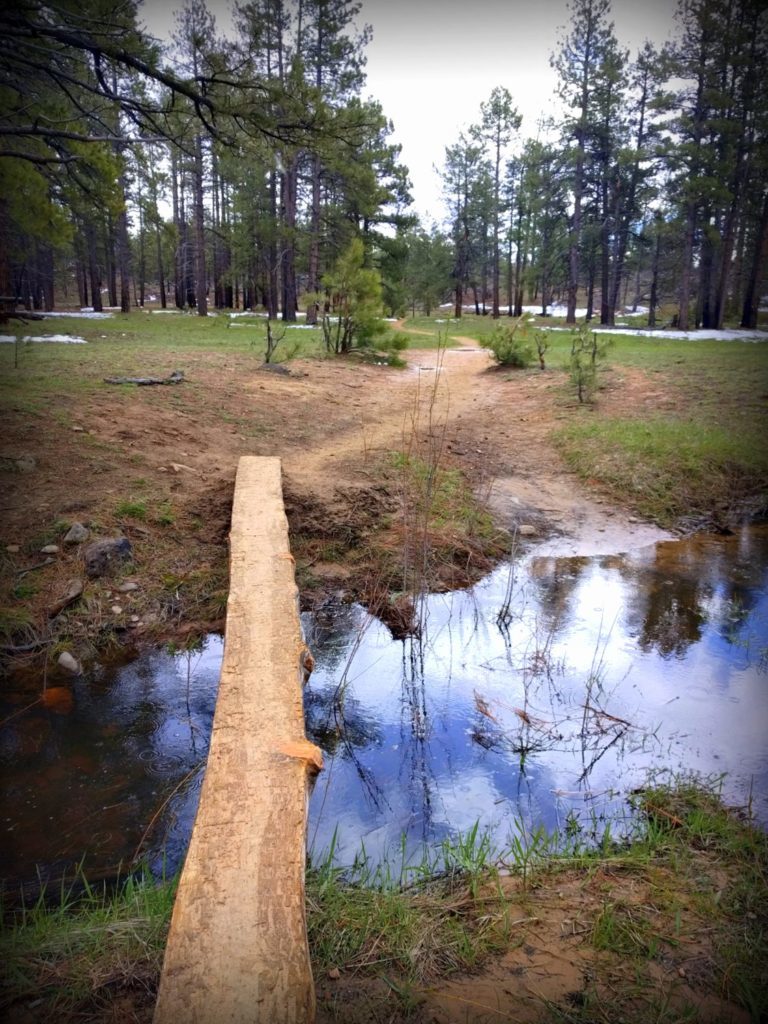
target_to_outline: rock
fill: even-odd
[[[111,611],[113,614],[118,615],[122,614],[123,610],[121,606],[117,605],[113,605],[112,607],[111,605]]]
[[[184,464],[181,464],[172,462],[170,464],[173,472],[177,474],[183,472],[187,472],[192,473],[197,475],[197,470]]]
[[[59,552],[59,546],[52,544],[47,545],[40,549],[40,553],[45,554],[55,554]]]
[[[88,577],[93,579],[103,576],[123,562],[132,559],[132,548],[129,540],[123,537],[100,540],[90,544],[84,550],[83,555]]]
[[[66,545],[80,544],[88,539],[90,535],[90,531],[82,524],[78,522],[74,522],[63,539],[63,543]]]
[[[629,516],[627,521],[631,524],[635,524],[639,522],[638,518],[633,516]]]
[[[74,675],[82,675],[82,667],[79,661],[69,652],[66,651],[61,653],[58,659],[58,665],[66,671]]]
[[[327,973],[328,978],[332,980],[339,980],[341,976],[341,972],[339,968],[335,967],[329,969]]]
[[[84,587],[83,582],[79,579],[73,579],[68,582],[66,591],[59,597],[49,610],[48,614],[50,618],[53,618],[66,608],[73,603],[82,595]]]
[[[535,526],[528,524],[523,524],[518,527],[518,531],[519,535],[525,537],[529,537],[536,536],[538,532]]]
[[[20,549],[20,545],[14,544],[10,544],[6,546],[6,552],[10,554],[15,554],[19,553]]]
[[[73,432],[85,432],[85,428],[79,425],[75,425],[71,428]]]
[[[131,621],[132,623],[136,623],[140,622],[140,617],[137,615],[132,615],[131,617]]]
[[[139,585],[135,582],[131,581],[128,581],[121,584],[115,588],[117,592],[122,593],[128,593],[136,591],[139,589]]]
[[[36,458],[28,455],[15,458],[15,467],[18,472],[31,472],[35,470],[37,466]]]

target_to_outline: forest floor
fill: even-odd
[[[604,368],[595,404],[580,407],[562,362],[545,371],[499,369],[470,334],[453,334],[451,346],[411,349],[402,370],[349,359],[297,358],[281,368],[261,368],[253,350],[222,343],[144,347],[138,316],[87,326],[89,347],[29,346],[15,368],[9,345],[4,347],[3,509],[0,541],[3,654],[27,669],[28,689],[18,688],[18,705],[39,695],[42,656],[52,693],[67,684],[55,660],[63,649],[86,661],[114,647],[183,642],[223,626],[227,592],[227,538],[237,460],[247,454],[282,458],[287,510],[302,602],[309,607],[339,593],[381,604],[407,575],[408,522],[427,489],[432,540],[427,587],[465,586],[518,543],[534,542],[562,554],[613,552],[636,548],[668,536],[676,517],[653,514],[633,490],[596,471],[576,477],[553,438],[561,429],[632,420],[643,424],[702,414],[738,426],[741,416],[764,438],[768,378],[763,345],[716,349],[735,368],[727,373],[688,347],[660,349],[657,363],[618,357]],[[743,902],[716,927],[710,919],[739,879],[739,861],[722,861],[717,837],[696,833],[694,854],[650,855],[632,870],[622,858],[524,885],[511,878],[468,902],[440,901],[447,936],[469,906],[478,960],[469,975],[428,968],[417,983],[409,973],[381,967],[318,961],[320,1021],[620,1021],[747,1021],[755,982],[722,962],[724,936],[738,948],[731,961],[744,963],[737,941]],[[89,971],[102,987],[68,1016],[54,986],[66,986],[66,969],[32,956],[42,996],[12,997],[14,1020],[149,1021],[157,966],[135,976]],[[84,579],[80,548],[61,541],[73,521],[86,525],[92,537],[124,535],[134,555],[115,575],[87,581],[81,598],[54,617],[50,613],[72,579]],[[719,501],[735,515],[754,513],[765,496],[765,465],[741,492],[712,470]],[[107,375],[166,375],[178,367],[186,375],[182,384],[150,387],[105,384]],[[765,852],[760,840],[759,866],[751,884],[760,907],[748,912],[750,936],[765,925]],[[661,823],[678,828],[677,811],[666,810]],[[756,1021],[766,1006],[761,996],[750,1018]],[[465,956],[450,967],[465,969],[473,960]]]
[[[405,370],[340,360],[297,359],[278,370],[261,369],[252,352],[192,349],[172,354],[92,343],[88,352],[67,348],[63,367],[35,362],[42,345],[25,355],[20,374],[9,370],[0,467],[4,494],[0,548],[3,582],[0,642],[38,662],[43,651],[53,672],[62,649],[86,661],[110,647],[172,641],[179,643],[223,626],[227,592],[227,534],[237,463],[242,455],[268,455],[282,458],[286,503],[302,601],[307,607],[338,590],[376,605],[384,592],[401,590],[404,508],[414,488],[414,464],[434,483],[429,466],[456,476],[449,517],[460,525],[434,529],[435,557],[426,584],[434,589],[463,585],[486,572],[513,542],[476,512],[470,489],[505,531],[532,525],[538,535],[560,537],[562,553],[626,550],[664,537],[655,524],[642,521],[628,500],[582,487],[551,442],[552,431],[565,422],[595,415],[579,407],[562,371],[502,371],[470,337],[453,336],[453,348],[407,352]],[[133,558],[115,576],[87,581],[82,597],[55,617],[50,614],[72,579],[82,577],[81,546],[61,543],[72,522],[84,523],[94,537],[123,535],[131,541]],[[600,417],[680,405],[679,387],[632,366],[606,369],[598,403]],[[114,373],[167,375],[182,358],[184,384],[148,387],[105,385],[103,377]],[[40,552],[51,543],[60,549],[51,556]]]

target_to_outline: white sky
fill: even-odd
[[[368,49],[366,93],[380,101],[386,115],[394,122],[394,140],[402,145],[402,160],[409,168],[416,211],[425,219],[442,217],[441,184],[432,166],[442,164],[445,146],[456,140],[459,131],[478,119],[480,105],[497,85],[506,86],[523,118],[522,136],[535,135],[538,118],[552,112],[556,79],[548,60],[570,19],[566,0],[362,0],[362,21],[373,26],[373,40]],[[613,19],[619,43],[634,53],[647,37],[658,44],[671,37],[676,0],[613,0]],[[182,5],[174,0],[145,0],[142,17],[155,36],[167,35],[173,23],[172,12]],[[215,14],[218,32],[231,28],[229,0],[208,0],[209,9]]]

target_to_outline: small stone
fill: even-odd
[[[87,540],[90,535],[90,531],[82,524],[78,522],[74,522],[63,539],[63,543],[72,545],[81,543]]]
[[[181,464],[172,462],[170,465],[174,473],[178,474],[182,472],[187,472],[197,474],[197,470],[184,464]]]
[[[85,432],[85,428],[79,425],[75,425],[71,428],[73,432]]]
[[[329,979],[334,980],[339,980],[341,976],[340,969],[336,967],[329,969],[329,970],[327,975]]]
[[[59,547],[53,544],[49,544],[40,549],[40,553],[45,554],[57,554],[59,551]]]
[[[131,618],[131,622],[136,623],[140,622],[140,617],[137,615],[132,615]]]
[[[632,516],[630,516],[627,521],[631,524],[635,524],[639,521],[636,517]]]
[[[524,524],[518,527],[519,536],[528,537],[535,536],[538,531],[533,525],[529,524]]]
[[[112,605],[111,608],[112,613],[116,615],[122,614],[123,610],[121,606],[117,605]]]
[[[10,544],[6,546],[6,552],[10,554],[17,554],[20,550],[20,546],[16,544]]]
[[[82,675],[82,667],[79,661],[69,652],[64,651],[60,655],[57,662],[60,667],[66,671],[74,675]]]
[[[131,581],[127,581],[114,588],[120,593],[128,593],[136,591],[139,589],[139,585],[135,582]]]
[[[91,578],[98,578],[105,575],[119,564],[132,558],[132,547],[129,540],[125,536],[97,541],[89,545],[83,552],[87,575]]]

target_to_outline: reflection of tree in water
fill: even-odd
[[[434,813],[434,792],[436,788],[436,779],[431,766],[431,752],[429,742],[429,727],[424,664],[423,633],[416,637],[409,637],[402,643],[401,728],[400,732],[403,749],[401,772],[409,798],[411,823],[418,823],[420,836],[425,841],[431,837]]]
[[[547,628],[555,629],[560,622],[567,620],[574,595],[583,573],[590,564],[590,559],[582,557],[561,558],[557,557],[535,557],[530,564],[529,573],[537,597],[541,616]]]
[[[307,644],[312,653],[318,667],[333,673],[348,657],[348,653],[359,631],[363,628],[366,612],[359,605],[344,603],[333,600],[325,602],[312,612],[302,614],[302,624]]]
[[[617,569],[629,586],[627,616],[630,629],[637,634],[639,647],[646,652],[655,648],[663,657],[682,657],[690,646],[701,640],[708,621],[728,640],[736,640],[743,625],[759,598],[759,579],[754,579],[755,588],[749,584],[754,575],[751,558],[765,558],[766,550],[742,552],[744,544],[740,537],[726,538],[705,536],[656,546],[654,562],[638,566],[628,559],[610,559],[610,568]]]
[[[338,701],[336,688],[313,690],[310,682],[304,692],[305,725],[309,738],[331,756],[352,748],[362,749],[381,742],[382,737],[379,725],[373,717],[366,714],[361,704],[353,697],[347,694],[342,702]]]

